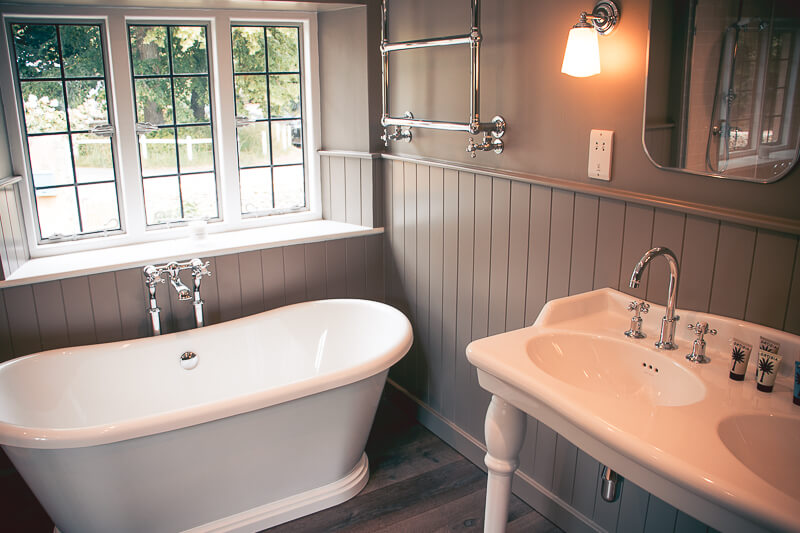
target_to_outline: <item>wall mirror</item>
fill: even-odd
[[[796,0],[652,0],[643,137],[645,150],[656,166],[709,176],[765,183],[776,181],[790,171],[800,155],[800,2]]]

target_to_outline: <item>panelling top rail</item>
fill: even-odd
[[[0,178],[0,189],[4,188],[19,182],[23,178],[20,176],[8,176],[10,177]]]
[[[479,25],[480,15],[480,0],[471,0],[471,26],[469,34],[391,43],[388,40],[388,19],[387,0],[382,0],[381,54],[382,58],[382,89],[383,103],[381,123],[384,128],[383,140],[387,147],[390,140],[410,142],[412,138],[411,128],[415,127],[453,131],[463,131],[473,135],[483,132],[483,141],[477,144],[470,137],[466,149],[474,159],[477,151],[494,151],[497,155],[503,152],[504,144],[501,138],[505,134],[506,123],[502,116],[495,116],[491,122],[481,122],[479,109],[480,99],[480,45],[482,38]],[[471,55],[469,122],[462,123],[416,119],[408,110],[402,118],[389,116],[389,52],[462,44],[469,44]]]

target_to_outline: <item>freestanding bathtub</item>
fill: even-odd
[[[150,338],[43,352],[0,364],[0,443],[61,532],[257,531],[339,503],[357,494],[369,479],[364,448],[389,367],[407,353],[412,341],[411,325],[402,313],[386,305],[364,300],[325,300],[298,304],[199,329]],[[195,352],[196,358],[181,361],[184,352]]]

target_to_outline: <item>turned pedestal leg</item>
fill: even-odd
[[[518,466],[518,456],[524,439],[526,424],[526,417],[524,413],[498,396],[493,395],[485,418],[485,434],[487,449],[485,463],[488,468],[488,475],[484,529],[484,533],[501,533],[505,531],[508,514],[508,509],[513,475]]]

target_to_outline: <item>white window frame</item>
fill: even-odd
[[[32,258],[184,237],[188,234],[184,223],[146,227],[142,181],[140,177],[137,138],[135,133],[136,111],[134,107],[127,24],[202,24],[207,26],[208,45],[219,213],[221,220],[208,224],[208,233],[215,233],[321,219],[320,159],[318,152],[321,145],[318,50],[316,13],[201,9],[167,9],[149,10],[142,16],[142,10],[108,7],[91,7],[15,6],[15,11],[2,14],[0,33],[0,85],[13,168],[24,179],[20,182],[25,228]],[[34,193],[24,147],[24,121],[14,81],[14,62],[7,32],[8,22],[19,19],[68,24],[86,22],[100,23],[104,32],[106,67],[110,107],[109,118],[115,130],[115,151],[122,232],[112,235],[53,242],[39,240],[37,228]],[[242,24],[265,25],[291,25],[300,27],[300,49],[302,69],[304,167],[305,173],[307,211],[262,216],[242,215],[241,211],[231,43],[231,26]]]

